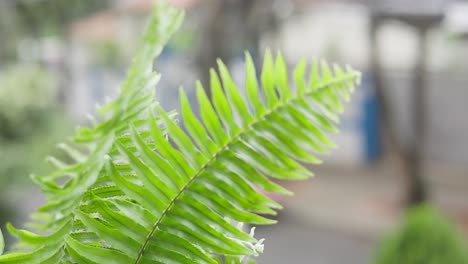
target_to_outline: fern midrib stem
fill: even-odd
[[[139,264],[139,263],[150,240],[169,211],[178,200],[180,197],[191,185],[214,161],[232,145],[238,142],[239,138],[243,135],[249,133],[255,125],[261,122],[270,115],[282,108],[291,105],[294,101],[301,100],[304,96],[308,96],[336,83],[340,83],[345,81],[352,80],[358,76],[354,73],[340,78],[334,79],[322,84],[313,90],[303,93],[296,93],[294,96],[283,102],[280,101],[279,104],[273,107],[268,111],[267,111],[253,120],[246,126],[244,130],[240,131],[224,144],[224,146],[217,151],[180,190],[176,196],[171,201],[161,214],[158,220],[153,226],[151,231],[146,238],[144,243],[141,248],[134,263],[135,264]]]

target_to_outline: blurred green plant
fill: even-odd
[[[0,33],[2,36],[2,42],[0,46],[0,59],[3,61],[14,61],[16,57],[16,50],[19,43],[26,37],[35,39],[46,36],[61,36],[66,38],[66,32],[69,25],[78,19],[94,13],[108,6],[111,0],[44,0],[9,0],[7,1],[0,1]]]
[[[375,264],[464,264],[468,263],[468,252],[462,237],[450,221],[449,221],[435,209],[427,205],[423,205],[412,209],[407,213],[404,223],[398,231],[392,234],[381,243],[375,262]]]
[[[6,222],[5,216],[10,221],[14,219],[16,211],[1,202],[8,198],[20,188],[32,186],[28,176],[33,170],[37,173],[45,173],[49,167],[43,158],[48,154],[54,153],[55,145],[58,140],[67,134],[69,126],[56,107],[54,102],[56,91],[56,80],[43,69],[36,65],[28,64],[15,64],[0,72],[0,223]]]
[[[14,184],[29,182],[27,177],[34,167],[34,171],[45,169],[45,163],[42,158],[53,149],[54,144],[60,136],[66,133],[66,127],[64,119],[58,112],[54,103],[56,88],[56,81],[47,72],[36,65],[17,64],[0,73],[0,184],[3,190],[6,186],[10,187]]]
[[[22,140],[10,141],[3,139],[0,140],[0,184],[2,191],[18,185],[31,184],[30,180],[28,176],[33,171],[37,173],[45,172],[48,168],[44,158],[54,152],[55,145],[59,139],[64,137],[69,127],[64,120],[64,118],[58,114],[48,113],[47,120],[48,126],[36,130],[33,128],[36,132],[27,137],[23,137]]]
[[[110,68],[115,67],[123,63],[124,59],[124,56],[122,52],[121,48],[117,42],[112,40],[103,40],[99,41],[93,42],[91,47],[93,52],[94,63],[103,66]]]
[[[29,65],[17,64],[0,73],[0,138],[11,141],[21,139],[34,133],[38,127],[45,125],[46,112],[50,111],[56,85],[52,77],[45,71],[35,65]]]

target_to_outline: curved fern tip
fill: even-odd
[[[264,251],[264,245],[265,239],[260,239],[255,245],[255,251],[260,254],[262,254]]]

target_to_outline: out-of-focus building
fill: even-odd
[[[332,61],[351,64],[364,72],[364,76],[371,71],[370,32],[372,9],[410,14],[418,12],[429,15],[443,8],[445,19],[443,23],[429,32],[428,41],[428,64],[429,77],[428,128],[429,156],[433,158],[467,162],[465,151],[468,145],[460,132],[468,128],[468,124],[459,114],[468,110],[463,102],[464,98],[468,98],[466,87],[468,80],[464,74],[467,70],[468,49],[457,31],[467,30],[466,15],[462,15],[462,11],[455,11],[466,5],[459,1],[403,1],[404,5],[399,1],[316,1],[312,4],[302,7],[301,15],[292,17],[283,24],[279,33],[271,40],[265,40],[265,47],[272,41],[286,53],[286,57],[295,60],[302,57],[311,58],[325,58]],[[411,103],[409,95],[412,85],[412,71],[417,59],[418,49],[418,34],[414,28],[401,21],[393,20],[384,24],[378,34],[380,55],[390,98],[401,140],[406,141],[411,133],[410,119]],[[352,147],[352,141],[344,140],[343,144],[350,147],[344,148],[343,152],[352,151],[345,157],[357,157],[361,150]],[[377,2],[382,4],[377,6]]]
[[[71,25],[69,34],[71,42],[69,51],[71,75],[71,82],[66,92],[66,108],[79,120],[83,120],[85,113],[93,113],[97,103],[103,103],[105,97],[115,95],[119,83],[125,75],[125,70],[137,47],[139,39],[149,14],[152,10],[154,1],[150,0],[117,0],[111,7],[86,18],[77,21]],[[199,1],[193,0],[170,0],[173,4],[182,8],[191,8]]]

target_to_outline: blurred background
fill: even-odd
[[[243,84],[243,50],[250,50],[258,64],[266,47],[282,51],[291,66],[301,58],[320,59],[350,65],[363,72],[363,82],[351,102],[340,125],[341,133],[333,136],[339,147],[323,158],[326,164],[313,169],[316,177],[304,183],[286,183],[296,196],[277,198],[287,206],[278,216],[279,225],[257,228],[257,237],[265,237],[266,252],[257,261],[262,264],[290,263],[347,264],[374,263],[388,239],[387,234],[409,219],[404,212],[410,207],[427,204],[436,209],[441,219],[427,225],[416,223],[424,235],[446,225],[451,227],[441,229],[464,244],[468,234],[468,104],[468,1],[426,0],[171,0],[175,4],[187,9],[186,21],[156,62],[156,69],[164,76],[157,89],[158,99],[166,109],[178,109],[177,90],[182,85],[194,100],[194,82],[199,79],[206,83],[208,70],[219,56],[229,65],[238,83]],[[44,199],[27,175],[32,173],[40,175],[49,169],[44,158],[56,152],[56,144],[67,139],[77,125],[85,125],[96,106],[115,94],[135,51],[138,40],[152,6],[152,0],[0,0],[0,227],[8,220],[20,226]],[[465,262],[419,262],[448,264]],[[441,250],[437,246],[428,251],[437,253]],[[435,241],[442,241],[444,236],[436,236]],[[429,213],[421,219],[432,218]]]

